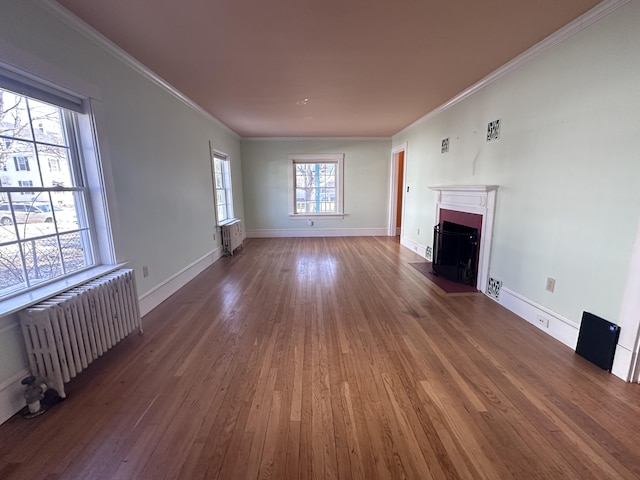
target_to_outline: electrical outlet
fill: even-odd
[[[548,277],[546,281],[546,290],[549,292],[553,293],[555,288],[555,279],[550,277]]]
[[[147,266],[143,266],[142,269],[143,276],[144,278],[148,277],[148,268]]]
[[[549,319],[541,316],[537,316],[536,319],[538,325],[544,328],[548,328],[549,326]]]

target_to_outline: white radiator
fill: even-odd
[[[222,240],[223,249],[225,255],[233,255],[233,253],[238,247],[242,246],[245,236],[242,221],[238,219],[234,219],[221,226]]]
[[[61,397],[66,397],[63,384],[68,382],[95,360],[136,329],[142,334],[142,327],[133,269],[124,269],[108,274],[28,308],[20,312],[20,321],[25,342],[32,374],[46,382],[48,386],[55,388]]]

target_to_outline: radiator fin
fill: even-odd
[[[129,334],[137,329],[142,334],[142,327],[136,289],[134,273],[133,269],[123,269],[103,276],[24,310],[20,314],[20,320],[32,374],[47,382],[51,387],[55,388],[62,397],[66,397],[64,385]]]

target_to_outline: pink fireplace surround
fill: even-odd
[[[479,291],[486,292],[489,269],[496,196],[498,186],[492,185],[471,185],[469,186],[434,186],[429,188],[436,191],[436,224],[440,224],[442,219],[465,225],[472,226],[469,222],[478,223],[477,216],[474,221],[472,216],[466,216],[461,214],[473,214],[481,216],[481,225],[479,229],[480,238],[477,282],[476,286]],[[456,221],[457,216],[462,221]],[[459,211],[460,215],[454,213]]]

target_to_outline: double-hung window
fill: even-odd
[[[343,154],[294,154],[288,156],[289,162],[289,214],[293,217],[343,217]]]
[[[90,268],[97,263],[93,228],[87,213],[88,191],[83,173],[79,143],[79,117],[84,115],[85,101],[28,78],[24,83],[13,74],[0,70],[0,169],[4,172],[0,180],[0,300],[22,293]]]
[[[218,224],[224,223],[233,218],[233,204],[231,180],[230,162],[227,156],[213,150],[212,155],[214,178],[215,199],[217,219]]]

